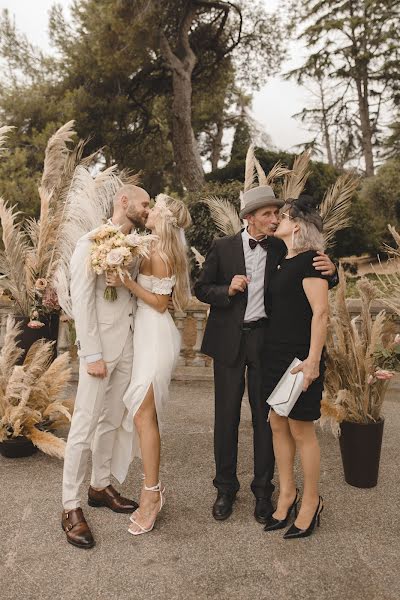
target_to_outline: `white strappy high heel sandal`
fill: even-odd
[[[149,528],[145,528],[136,521],[134,517],[140,516],[140,506],[130,517],[130,521],[140,529],[133,532],[129,526],[128,532],[133,535],[140,535],[145,533],[149,533],[154,527],[157,516],[154,519]],[[144,485],[144,490],[149,491],[156,492],[160,494],[160,506],[157,512],[157,514],[161,511],[165,503],[165,487],[162,487],[161,482],[157,482],[159,483],[155,486],[147,487],[149,486]]]

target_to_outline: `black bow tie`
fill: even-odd
[[[259,241],[252,238],[249,238],[249,245],[252,250],[254,250],[258,244],[265,250],[267,250],[268,246],[268,239],[266,238],[264,238],[260,240]]]

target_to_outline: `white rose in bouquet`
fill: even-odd
[[[124,262],[125,258],[125,254],[123,253],[123,249],[122,247],[111,250],[107,255],[106,260],[107,265],[111,267],[117,267],[121,266]]]

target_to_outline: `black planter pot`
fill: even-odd
[[[341,434],[339,440],[345,478],[346,482],[351,485],[360,488],[371,488],[377,486],[384,422],[382,418],[379,422],[366,424],[346,421],[341,422]]]
[[[30,320],[28,317],[16,316],[14,318],[16,322],[22,322],[23,328],[19,337],[17,338],[19,346],[24,349],[24,353],[16,364],[21,365],[25,358],[28,351],[33,344],[40,339],[44,339],[55,342],[53,349],[53,361],[57,356],[57,343],[59,328],[59,313],[52,313],[41,317],[41,320],[45,326],[38,329],[29,328],[27,325]]]
[[[17,437],[8,439],[0,443],[0,454],[5,457],[10,458],[16,458],[27,457],[32,455],[38,451],[37,447],[28,439],[24,436],[19,436]]]

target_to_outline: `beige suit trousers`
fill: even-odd
[[[79,380],[73,415],[65,452],[62,500],[65,511],[77,508],[81,505],[80,489],[86,474],[90,450],[92,450],[92,469],[91,486],[101,489],[107,487],[111,481],[111,462],[113,450],[125,411],[125,406],[122,400],[125,392],[130,382],[133,359],[133,333],[130,329],[121,355],[111,362],[107,362],[108,373],[106,378],[93,377],[87,373],[87,365],[84,359],[80,360]]]

